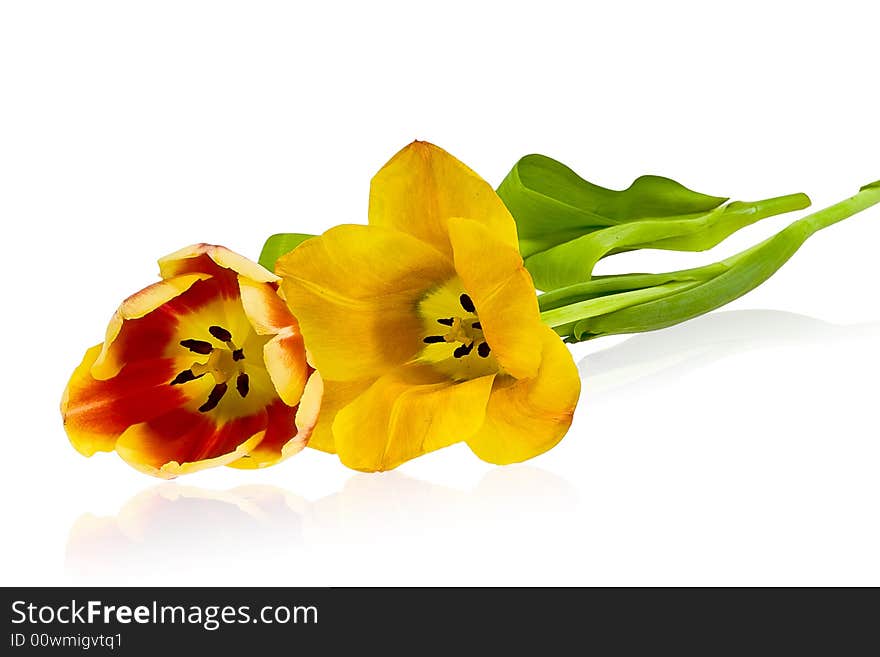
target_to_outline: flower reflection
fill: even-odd
[[[311,501],[273,486],[244,486],[221,492],[169,483],[147,489],[130,499],[115,516],[100,518],[86,512],[70,529],[66,553],[66,572],[76,580],[154,584],[175,582],[175,578],[185,574],[187,582],[240,583],[286,583],[285,575],[294,583],[327,583],[329,571],[321,572],[322,565],[307,559],[315,549],[327,546],[343,548],[402,539],[418,541],[439,533],[449,536],[458,533],[468,540],[480,535],[492,540],[540,527],[571,513],[578,503],[573,488],[559,477],[526,465],[490,470],[473,489],[463,490],[418,480],[396,472],[379,475],[358,474],[351,477],[339,492]]]
[[[195,487],[164,484],[147,489],[131,498],[115,517],[97,517],[89,513],[83,514],[70,530],[66,553],[67,571],[74,576],[136,580],[152,577],[159,570],[171,574],[219,568],[221,573],[231,569],[252,569],[254,564],[281,549],[295,549],[302,541],[302,502],[279,489],[267,486],[245,486],[226,491],[211,491]]]

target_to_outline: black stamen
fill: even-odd
[[[214,325],[209,327],[210,334],[218,340],[222,342],[227,342],[231,340],[232,336],[230,332],[226,329],[219,326]]]
[[[201,374],[197,376],[190,370],[184,370],[178,374],[170,383],[170,385],[177,385],[198,379],[205,374]]]
[[[452,326],[454,322],[454,318],[452,317],[448,317],[450,318],[441,318],[436,320],[439,324],[447,326]]]
[[[471,313],[475,312],[475,307],[470,297],[466,294],[461,294],[459,299],[461,305],[464,310]]]
[[[473,329],[482,330],[482,327],[480,322],[473,322],[472,325],[471,325]]]
[[[242,373],[238,375],[236,382],[236,388],[240,396],[244,398],[248,395],[249,389],[249,378],[246,373]]]
[[[470,344],[466,345],[462,344],[454,350],[453,355],[456,358],[461,358],[468,355],[472,351],[474,344],[472,341]]]
[[[212,344],[206,341],[191,339],[187,339],[180,342],[180,345],[194,353],[205,355],[210,354],[213,350]]]
[[[243,349],[237,349],[232,352],[232,355],[233,361],[237,361],[242,360],[245,358],[244,354]]]
[[[226,393],[228,387],[226,383],[219,383],[214,386],[207,400],[198,410],[203,413],[207,412],[215,408]]]
[[[491,349],[487,342],[483,342],[478,345],[477,351],[480,357],[485,358],[489,356]]]
[[[432,335],[424,338],[423,342],[427,344],[437,343],[441,343],[445,342],[444,336]]]

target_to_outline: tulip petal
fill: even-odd
[[[208,468],[228,464],[251,452],[263,439],[267,430],[268,414],[265,408],[253,414],[219,423],[209,416],[178,408],[150,421],[132,425],[116,441],[116,451],[125,461],[140,471],[163,478],[170,478]]]
[[[319,374],[314,372],[308,382],[297,407],[293,408],[279,401],[267,407],[268,417],[267,428],[263,440],[247,455],[228,464],[229,468],[252,469],[267,467],[278,463],[301,451],[308,444],[310,436],[318,418],[323,390],[323,384]]]
[[[143,422],[164,414],[188,401],[187,392],[184,387],[167,385],[176,373],[173,359],[161,359],[131,363],[123,367],[115,377],[105,380],[97,380],[89,374],[94,362],[101,352],[101,344],[87,351],[81,363],[75,370],[63,394],[61,409],[65,429],[75,449],[88,457],[99,451],[113,451],[118,437],[131,425]]]
[[[177,276],[155,283],[127,298],[115,312],[108,326],[101,352],[92,366],[91,375],[99,379],[109,379],[117,374],[125,362],[157,357],[162,354],[173,332],[175,323],[170,315],[163,314],[155,315],[154,311],[189,291],[197,283],[211,277],[202,272]]]
[[[485,337],[501,367],[515,378],[526,378],[534,376],[539,366],[544,326],[541,322],[535,288],[517,250],[499,241],[486,226],[469,219],[454,218],[449,221],[449,232],[454,252],[455,266],[464,287],[476,307]]]
[[[259,282],[240,275],[238,281],[243,308],[255,331],[261,335],[277,334],[289,327],[296,327],[297,323],[284,301],[278,294],[276,285]]]
[[[309,440],[308,447],[332,454],[336,453],[335,441],[332,431],[333,422],[338,412],[352,402],[375,382],[373,378],[353,381],[324,381],[324,391],[318,420]]]
[[[580,378],[572,357],[562,340],[549,327],[544,327],[542,361],[536,376],[530,379],[514,380],[498,377],[487,406],[485,424],[467,442],[472,451],[480,458],[491,463],[501,465],[524,461],[548,450],[558,443],[569,428],[580,391]]]
[[[291,445],[287,455],[301,451],[305,446],[305,439],[297,435],[295,421],[296,409],[285,404],[279,400],[267,407],[267,427],[262,440],[252,451],[233,461],[225,464],[229,467],[240,469],[255,469],[275,464],[284,458],[284,449],[287,444]]]
[[[427,366],[408,365],[379,378],[370,388],[337,414],[332,427],[337,453],[344,464],[354,469],[365,471],[381,471],[391,469],[408,460],[437,449],[468,439],[483,424],[487,402],[495,375],[490,375],[455,384]]]
[[[254,281],[240,276],[239,283],[244,311],[257,334],[275,336],[263,346],[263,359],[270,377],[280,397],[287,405],[292,407],[298,404],[310,372],[306,357],[304,342],[295,319],[273,285]]]
[[[231,272],[238,274],[259,282],[276,282],[280,279],[271,272],[260,265],[224,247],[206,244],[198,244],[185,247],[158,260],[161,278],[166,279],[189,273],[206,273],[214,275]]]
[[[400,231],[372,226],[342,225],[306,242],[277,261],[276,270],[283,278],[282,291],[289,306],[298,320],[313,360],[325,379],[344,381],[376,376],[407,361],[422,348],[422,323],[414,309],[418,300],[433,286],[453,276],[452,263],[425,243]]]
[[[311,368],[306,364],[303,336],[288,328],[285,332],[279,334],[264,345],[263,350],[264,362],[270,378],[280,398],[287,404],[291,406],[297,406],[307,382]]]
[[[507,209],[490,185],[464,164],[442,149],[427,142],[415,141],[396,154],[374,177],[371,182],[369,208],[369,221],[371,225],[392,227],[415,236],[427,242],[448,256],[452,253],[446,221],[452,217],[468,217],[481,222],[496,239],[511,248],[518,248],[515,222]]]

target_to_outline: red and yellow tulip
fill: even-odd
[[[580,380],[572,358],[559,337],[540,320],[535,288],[519,253],[514,219],[489,185],[457,159],[429,143],[415,142],[398,153],[372,180],[368,225],[341,225],[305,242],[276,263],[283,295],[299,321],[312,360],[325,382],[323,409],[309,446],[338,454],[344,464],[363,471],[387,470],[422,454],[463,440],[482,460],[502,464],[526,460],[554,446],[567,432],[579,394]]]
[[[126,299],[111,319],[104,342],[88,350],[69,381],[61,406],[65,429],[73,446],[87,457],[99,451],[116,451],[130,466],[165,479],[217,465],[245,468],[268,467],[304,448],[316,422],[323,388],[321,378],[307,362],[304,344],[297,322],[277,293],[278,276],[224,247],[196,244],[159,260],[161,280]]]

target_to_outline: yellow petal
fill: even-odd
[[[429,452],[467,439],[474,434],[483,423],[487,402],[495,375],[490,375],[459,383],[454,383],[440,376],[428,366],[408,365],[378,379],[370,388],[337,414],[332,427],[336,450],[342,462],[349,467],[364,471],[381,471],[391,469],[408,460]]]
[[[283,277],[282,288],[285,299],[299,323],[312,359],[325,379],[343,381],[374,377],[408,360],[422,348],[422,322],[415,310],[417,302],[429,288],[453,276],[452,263],[427,244],[400,231],[370,226],[342,225],[305,242],[292,252],[279,259],[275,269]]]
[[[465,165],[445,151],[430,143],[417,141],[398,152],[374,177],[371,183],[369,209],[369,224],[392,227],[411,234],[431,244],[445,254],[452,254],[446,224],[450,217],[467,217],[480,222],[500,241],[510,247],[517,248],[517,236],[514,220],[491,186]]]
[[[485,423],[476,434],[468,440],[468,445],[477,456],[488,462],[501,465],[524,461],[548,450],[558,443],[568,430],[580,391],[580,380],[576,366],[565,344],[549,327],[544,327],[542,361],[536,377],[517,381],[498,377],[487,406]]]
[[[123,350],[118,348],[116,342],[126,322],[144,317],[161,306],[187,291],[198,281],[209,279],[211,275],[204,273],[193,273],[173,277],[148,286],[126,299],[115,312],[109,323],[101,351],[91,368],[91,374],[97,379],[105,380],[117,375],[125,362]]]
[[[539,365],[544,327],[540,319],[536,293],[530,274],[526,270],[518,250],[499,241],[486,226],[469,219],[454,218],[449,221],[450,238],[453,244],[455,267],[465,289],[476,307],[484,335],[496,359],[504,370],[516,378],[527,378],[535,375]]]
[[[161,278],[165,279],[186,273],[201,272],[211,274],[216,274],[220,271],[227,270],[259,282],[278,282],[278,277],[260,265],[222,246],[206,244],[196,244],[181,249],[158,260]]]
[[[309,439],[308,447],[329,453],[336,453],[335,442],[332,431],[332,425],[338,412],[353,401],[373,383],[375,379],[365,379],[353,381],[324,381],[324,389],[318,421]]]

